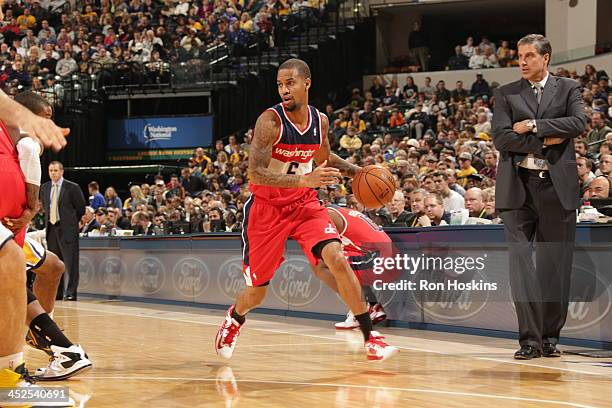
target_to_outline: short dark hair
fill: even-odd
[[[45,108],[53,106],[44,98],[40,95],[30,91],[25,91],[18,94],[13,99],[28,109],[33,113],[37,115],[41,113]]]
[[[221,209],[217,207],[213,207],[215,208],[210,209],[209,214],[213,212],[217,212],[222,220],[223,218],[223,213]]]
[[[439,172],[437,171],[432,174],[432,177],[441,177],[446,181],[448,181],[448,175],[446,173],[442,172]]]
[[[581,156],[577,158],[577,160],[581,160],[579,159],[585,160],[585,167],[586,167],[590,170],[594,169],[593,168],[593,161],[586,157],[582,156]]]
[[[296,58],[292,58],[287,60],[281,64],[278,70],[289,69],[296,69],[299,75],[305,78],[311,78],[311,72],[309,67],[307,63],[302,60]]]
[[[429,193],[423,198],[426,199],[430,197],[434,198],[434,199],[438,205],[443,206],[443,200],[442,196],[438,193],[434,192],[435,193]]]
[[[55,165],[59,166],[59,169],[62,170],[64,169],[63,164],[61,162],[57,161],[52,161],[49,163],[49,167],[53,165]]]
[[[552,57],[552,47],[549,40],[544,36],[540,34],[528,34],[519,40],[516,47],[523,45],[533,44],[539,54],[543,56],[547,54],[549,55],[549,58]]]
[[[88,187],[96,190],[99,190],[99,184],[95,181],[93,181],[88,184]]]

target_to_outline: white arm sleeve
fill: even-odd
[[[40,147],[39,143],[30,137],[25,137],[20,139],[17,145],[18,155],[20,166],[25,177],[25,182],[33,185],[40,186],[41,176]]]

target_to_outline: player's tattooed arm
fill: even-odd
[[[276,115],[272,112],[266,110],[258,119],[255,127],[254,136],[249,157],[249,173],[250,181],[257,185],[262,185],[274,187],[289,188],[309,187],[314,188],[326,185],[331,185],[336,183],[338,178],[341,174],[336,168],[326,167],[326,160],[322,163],[311,173],[304,175],[282,174],[272,172],[268,168],[271,159],[273,146],[278,136],[280,125],[277,121]]]
[[[331,149],[328,136],[329,120],[325,114],[321,113],[320,117],[322,124],[322,134],[324,135],[322,143],[322,146],[320,150],[327,152],[327,158],[329,166],[337,169],[344,175],[352,178],[361,168],[341,158],[336,154],[331,152]]]
[[[256,123],[254,131],[254,135],[249,155],[248,170],[249,177],[251,182],[257,185],[261,185],[286,188],[295,188],[299,187],[300,179],[300,175],[284,174],[280,174],[272,172],[268,168],[271,159],[273,146],[278,136],[280,126],[273,112],[267,111],[261,114]]]
[[[333,153],[331,153],[329,157],[329,165],[336,168],[341,171],[342,174],[351,178],[355,176],[361,169],[359,166],[352,164]]]

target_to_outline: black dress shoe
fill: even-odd
[[[68,301],[77,301],[77,297],[75,296],[66,296],[65,300]]]
[[[514,355],[514,358],[518,360],[528,360],[541,357],[541,351],[538,349],[532,346],[527,345],[523,345]]]
[[[542,354],[545,357],[559,357],[561,356],[561,352],[556,346],[556,345],[549,343],[543,343],[543,347]]]

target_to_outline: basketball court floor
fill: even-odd
[[[569,355],[556,359],[542,358],[522,363],[511,358],[517,344],[512,340],[394,328],[381,328],[391,343],[402,347],[399,356],[384,362],[366,362],[360,332],[337,332],[330,321],[282,317],[251,313],[231,360],[220,359],[214,354],[213,341],[224,312],[219,310],[115,301],[83,300],[75,303],[59,302],[54,317],[72,340],[83,345],[94,363],[94,368],[71,380],[52,384],[70,387],[71,395],[84,407],[291,407],[471,407],[612,407],[612,365],[608,359],[593,359]],[[27,353],[28,366],[32,368],[47,364],[43,353],[29,349]]]

